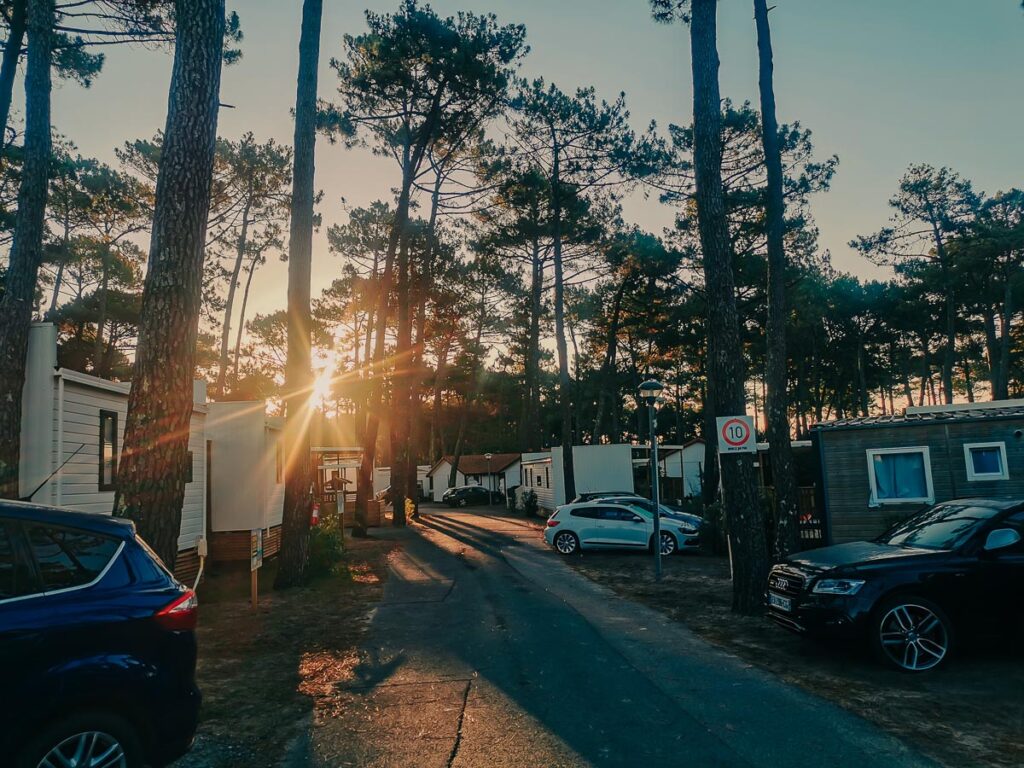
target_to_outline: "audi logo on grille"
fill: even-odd
[[[781,590],[785,590],[789,588],[789,584],[788,580],[783,578],[776,577],[772,579],[771,585],[776,588]]]

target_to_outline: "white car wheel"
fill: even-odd
[[[574,533],[567,531],[562,531],[557,534],[554,539],[554,545],[558,552],[564,555],[573,555],[579,548],[579,543],[578,539]]]

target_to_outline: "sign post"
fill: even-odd
[[[263,562],[263,529],[251,529],[250,542],[251,595],[251,603],[254,610],[258,607],[258,571]]]
[[[745,414],[734,416],[724,416],[716,418],[718,445],[719,477],[721,483],[721,466],[724,456],[731,454],[756,453],[756,436],[753,418]],[[733,568],[731,542],[731,535],[726,536],[730,568],[730,579],[733,574]]]

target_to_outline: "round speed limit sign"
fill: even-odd
[[[752,452],[756,451],[756,441],[753,420],[749,415],[718,417],[716,421],[719,440],[719,449],[721,453],[729,453]]]

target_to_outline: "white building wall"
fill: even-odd
[[[391,482],[391,471],[390,467],[374,467],[373,476],[372,493],[375,495],[389,486]]]
[[[374,470],[373,490],[374,494],[378,493],[391,485],[391,467],[375,467]],[[430,498],[431,494],[428,491],[428,473],[432,465],[417,465],[417,483],[420,493],[423,498]]]
[[[190,422],[189,449],[192,454],[192,483],[186,483],[179,540],[179,550],[191,549],[197,545],[197,538],[206,535],[206,436],[205,429],[206,413],[194,411]]]
[[[35,491],[32,501],[84,512],[112,514],[114,490],[100,490],[99,475],[100,411],[108,411],[117,415],[117,449],[121,452],[130,385],[56,367],[56,330],[51,323],[37,323],[31,327],[27,360],[21,443],[24,454],[20,475],[21,495],[26,496]],[[186,484],[179,540],[180,550],[196,546],[196,538],[205,534],[205,384],[196,381],[194,392],[195,408],[190,422],[189,448],[193,453],[193,482]]]
[[[48,477],[54,469],[53,462],[55,420],[58,409],[55,378],[56,360],[56,329],[52,323],[35,323],[30,329],[26,363],[26,371],[22,397],[22,423],[20,439],[19,493],[22,498],[36,490]],[[52,483],[48,483],[33,496],[33,501],[45,504],[54,504]]]
[[[632,446],[627,444],[573,446],[573,462],[576,494],[608,491],[634,491],[632,460]],[[561,446],[552,447],[551,455],[552,459],[551,465],[554,505],[558,506],[567,503],[563,479],[563,451]]]
[[[683,491],[686,496],[699,496],[701,491],[705,457],[705,443],[698,441],[684,446],[670,446],[676,450],[658,460],[662,467],[664,477],[683,478]]]
[[[264,525],[269,528],[281,525],[283,520],[284,498],[285,487],[284,479],[282,431],[276,427],[264,426],[264,451],[262,461],[262,471],[266,481],[265,497],[266,503],[264,521]],[[278,474],[278,445],[282,445],[282,465]]]
[[[529,488],[535,493],[539,507],[546,510],[553,511],[556,506],[553,487],[554,481],[552,470],[552,461],[550,455],[547,459],[533,460],[521,465],[521,481],[525,488]]]
[[[432,474],[433,482],[432,497],[435,502],[440,502],[443,494],[450,487],[449,480],[451,469],[451,464],[446,461],[442,461],[436,468]],[[457,472],[455,486],[461,486],[467,484],[466,476],[461,472]]]
[[[265,437],[266,423],[265,404],[261,401],[211,403],[207,424],[207,434],[211,442],[211,532],[248,530],[268,527],[268,476],[274,478],[276,471],[276,459],[273,447],[268,447]]]
[[[57,445],[54,468],[64,465],[59,475],[58,502],[60,506],[80,511],[111,514],[115,491],[99,491],[99,426],[100,410],[117,413],[117,445],[119,452],[123,446],[124,425],[127,412],[128,385],[124,384],[121,392],[83,385],[66,377],[63,383],[63,420],[62,439]]]
[[[499,480],[499,490],[506,492],[510,489],[520,484],[521,468],[521,462],[517,460],[504,470],[503,474],[503,478]]]
[[[702,491],[702,480],[704,473],[706,451],[704,442],[697,442],[685,447],[682,453],[684,485],[685,492],[689,496],[699,496]]]

